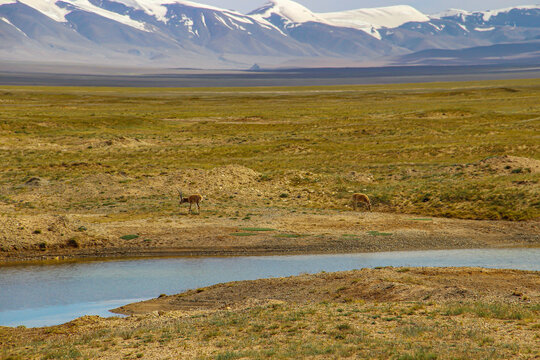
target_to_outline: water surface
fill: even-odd
[[[0,267],[0,326],[46,326],[63,323],[84,315],[113,316],[107,310],[132,302],[156,297],[163,293],[174,294],[186,290],[224,282],[296,275],[303,273],[331,272],[383,266],[436,266],[440,267],[457,266],[472,266],[540,271],[540,249],[484,249],[480,250],[452,250],[366,253],[360,254],[250,257],[204,258],[176,258],[108,261],[81,263],[67,263],[51,265],[31,265]]]

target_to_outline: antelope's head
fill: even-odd
[[[183,197],[183,193],[182,191],[178,189],[177,191],[178,191],[180,199],[180,203],[183,203],[188,201],[188,199]]]

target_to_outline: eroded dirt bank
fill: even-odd
[[[511,270],[500,270],[477,268],[381,268],[377,269],[366,269],[334,273],[324,273],[283,278],[277,278],[235,282],[215,285],[210,287],[191,290],[177,295],[165,296],[155,299],[127,305],[112,311],[128,315],[149,313],[155,311],[230,309],[261,304],[271,301],[288,302],[299,304],[314,302],[329,301],[341,303],[357,300],[380,302],[429,301],[443,302],[454,301],[502,301],[508,303],[540,303],[540,273]]]
[[[105,257],[170,256],[208,256],[372,252],[406,250],[513,247],[540,247],[540,221],[519,222],[462,220],[426,217],[375,212],[360,212],[329,210],[292,211],[278,208],[254,208],[249,215],[242,218],[198,215],[188,215],[183,208],[183,213],[165,217],[139,219],[135,216],[126,219],[99,214],[91,215],[44,216],[28,215],[1,216],[0,238],[2,242],[0,262],[7,263],[30,260]]]

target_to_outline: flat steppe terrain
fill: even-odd
[[[304,253],[525,246],[538,246],[540,242],[540,138],[540,80],[510,80],[498,81],[365,86],[167,89],[147,88],[1,87],[0,96],[0,262],[53,258],[172,255],[226,255]],[[179,206],[178,189],[185,194],[200,193],[204,197],[199,214],[189,214],[187,204]],[[354,192],[367,193],[373,201],[373,212],[352,211],[349,200]]]

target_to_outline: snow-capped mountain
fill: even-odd
[[[308,46],[296,42],[270,23],[262,19],[258,20],[240,13],[186,1],[132,0],[0,0],[0,58],[13,60],[23,58],[30,60],[49,59],[72,61],[88,61],[142,64],[156,63],[182,67],[210,67],[233,66],[244,57],[251,57],[245,64],[261,57],[270,59],[282,56],[293,57],[316,56],[316,52]]]
[[[453,10],[437,15],[428,16],[408,5],[366,9],[360,9],[329,13],[313,13],[308,9],[290,0],[271,0],[266,5],[249,14],[256,18],[268,21],[299,42],[308,43],[320,51],[328,50],[349,56],[354,54],[375,58],[414,52],[430,49],[461,49],[469,47],[484,47],[497,44],[535,41],[540,38],[540,6],[525,6],[480,12],[469,12]],[[470,61],[483,61],[479,58]],[[516,54],[507,54],[511,57]]]
[[[318,52],[328,56],[351,56],[367,58],[375,58],[399,52],[395,47],[380,41],[380,37],[372,24],[365,23],[365,27],[358,24],[354,26],[343,26],[333,19],[347,19],[349,15],[343,12],[340,17],[338,13],[326,14],[315,14],[305,7],[290,0],[271,0],[266,5],[249,13],[251,17],[260,21],[267,21],[281,30],[284,34],[301,43],[308,44]]]
[[[440,14],[430,16],[429,21],[409,22],[393,29],[384,29],[383,34],[383,39],[389,41],[395,45],[415,51],[430,49],[460,49],[468,47],[487,46],[498,44],[520,42],[535,40],[540,37],[540,5],[536,6],[525,6],[496,10],[477,12],[470,12],[458,10],[450,10]]]
[[[418,62],[418,57],[402,57],[415,52],[435,49],[454,50],[473,47],[484,49],[501,44],[527,43],[519,49],[534,49],[540,38],[540,6],[525,6],[481,12],[450,10],[439,14],[428,16],[407,5],[326,13],[315,13],[292,0],[273,0],[248,14],[182,0],[0,0],[0,60],[14,60],[122,64],[188,67],[215,67],[246,68],[255,62],[274,65],[293,59],[299,63],[313,59],[321,59],[331,64],[333,60],[344,59],[355,61],[381,61],[414,59]],[[500,46],[498,52],[512,48],[515,56],[515,47]]]

